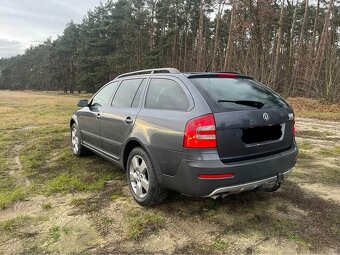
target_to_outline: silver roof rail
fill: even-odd
[[[120,75],[115,78],[116,79],[129,76],[145,74],[163,73],[167,73],[178,74],[181,72],[175,68],[157,68],[155,69],[150,69],[142,70],[126,73]]]

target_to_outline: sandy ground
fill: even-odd
[[[340,153],[325,157],[325,156],[319,154],[319,152],[327,149],[336,147],[340,147],[340,122],[319,120],[304,118],[296,118],[296,127],[298,131],[303,131],[302,135],[296,138],[298,144],[306,143],[311,145],[311,149],[307,152],[313,154],[313,164],[316,166],[325,166],[332,168],[340,168]],[[321,183],[306,183],[300,182],[300,186],[304,189],[326,199],[331,199],[340,204],[340,191],[339,187],[328,186]],[[314,136],[312,134],[316,132]],[[320,167],[320,171],[322,168]]]

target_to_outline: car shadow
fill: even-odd
[[[311,251],[318,251],[321,247],[328,248],[339,249],[340,245],[340,205],[334,201],[325,199],[302,189],[299,185],[291,181],[286,181],[279,191],[268,193],[261,191],[250,191],[228,196],[222,199],[196,198],[186,196],[179,194],[172,194],[165,203],[154,208],[160,211],[170,218],[187,219],[194,219],[198,221],[203,221],[220,226],[221,230],[220,234],[234,233],[252,233],[256,231],[267,237],[277,236],[278,238],[283,237],[291,239],[297,239],[305,243]]]

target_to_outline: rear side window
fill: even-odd
[[[179,84],[172,80],[166,79],[152,79],[149,85],[148,91],[146,97],[145,108],[160,109],[175,110],[182,111],[186,111],[189,107],[189,102],[187,97],[184,91]]]
[[[112,106],[117,107],[131,107],[133,100],[135,97],[137,91],[143,80],[144,79],[130,79],[128,80],[124,80],[119,87],[114,97],[112,104]]]
[[[99,106],[103,107],[109,105],[109,102],[114,92],[119,84],[119,82],[114,82],[110,83],[100,90],[95,96],[92,101],[92,106],[101,107]]]
[[[249,109],[257,109],[251,106],[233,102],[221,102],[224,101],[254,101],[263,103],[262,109],[269,108],[277,108],[288,107],[282,98],[272,92],[259,83],[250,79],[234,78],[219,78],[195,78],[189,79],[195,84],[214,112],[218,112],[238,110]]]

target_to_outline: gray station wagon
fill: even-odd
[[[191,196],[216,198],[248,190],[274,191],[279,188],[284,178],[292,169],[296,162],[298,151],[295,140],[295,126],[293,110],[281,97],[264,85],[247,76],[231,72],[212,72],[182,73],[173,68],[145,70],[123,74],[105,85],[89,100],[80,100],[78,106],[83,108],[74,113],[70,121],[72,148],[75,155],[82,156],[89,150],[117,164],[126,171],[128,184],[133,197],[140,205],[153,205],[164,201],[169,189]]]

